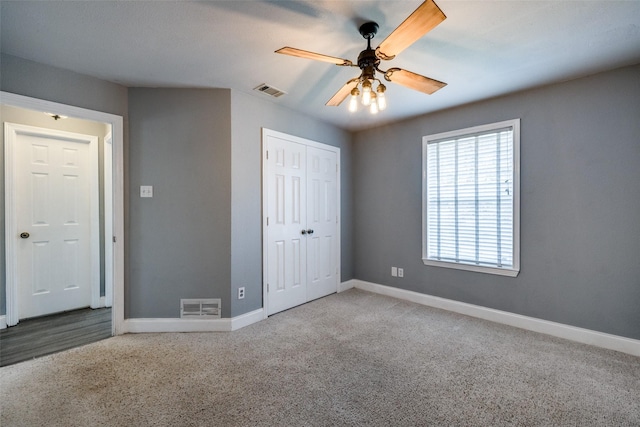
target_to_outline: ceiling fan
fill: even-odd
[[[432,94],[447,84],[397,67],[386,70],[379,69],[381,60],[392,60],[401,52],[447,18],[433,0],[426,0],[375,49],[371,49],[371,40],[376,34],[379,27],[376,22],[366,22],[359,27],[359,32],[367,41],[367,48],[361,51],[355,64],[349,60],[316,53],[290,47],[284,47],[276,51],[277,53],[332,63],[341,66],[358,67],[362,70],[359,76],[348,81],[325,105],[330,106],[338,106],[345,100],[348,95],[352,95],[349,107],[349,111],[356,111],[360,94],[359,86],[362,87],[362,104],[370,107],[372,113],[377,113],[379,109],[386,109],[386,101],[384,93],[387,89],[376,76],[376,71],[382,74],[385,80],[428,94]],[[374,92],[372,86],[373,82],[379,82]]]

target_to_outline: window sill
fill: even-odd
[[[519,273],[519,269],[511,269],[501,268],[482,266],[470,264],[441,261],[440,261],[423,258],[423,263],[426,265],[461,270],[477,272],[512,277],[516,277]]]

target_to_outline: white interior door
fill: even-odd
[[[271,314],[305,303],[307,299],[306,278],[306,205],[303,200],[306,184],[306,147],[298,143],[271,136],[268,141],[268,150],[267,167],[269,171],[267,178],[267,196],[269,200],[267,214],[268,221],[267,246],[267,259],[268,307]]]
[[[338,244],[337,237],[337,226],[338,222],[337,209],[337,154],[332,151],[311,147],[307,147],[307,189],[306,193],[307,213],[307,283],[308,301],[328,295],[337,291],[337,266],[336,249]]]
[[[272,314],[336,292],[339,279],[339,190],[338,149],[295,137],[264,129],[264,149],[265,153],[264,178],[265,187],[263,192],[265,221],[264,245],[265,295],[266,315]]]
[[[5,123],[5,142],[12,173],[6,188],[10,194],[13,221],[8,222],[6,238],[17,240],[10,246],[13,250],[9,262],[14,263],[15,270],[11,277],[17,281],[18,315],[21,319],[90,306],[92,286],[99,286],[99,257],[98,176],[97,172],[98,152],[97,137],[15,124]]]

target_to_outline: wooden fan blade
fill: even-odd
[[[339,106],[350,93],[353,88],[356,87],[359,81],[359,78],[355,78],[350,80],[340,89],[336,93],[326,104],[328,106]]]
[[[337,65],[344,66],[351,66],[354,64],[350,61],[345,59],[334,57],[298,49],[289,47],[284,47],[274,52],[277,53],[309,59],[332,63]]]
[[[446,83],[423,76],[415,73],[397,68],[390,68],[385,74],[385,79],[409,88],[415,90],[428,94],[431,94],[447,85]]]
[[[384,40],[376,50],[376,53],[380,59],[387,60],[393,59],[397,55],[439,24],[447,18],[433,0],[426,0],[399,26]]]

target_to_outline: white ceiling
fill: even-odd
[[[421,0],[389,1],[281,1],[277,0],[176,2],[138,1],[75,1],[17,2],[1,0],[1,48],[4,53],[120,83],[127,86],[229,88],[268,100],[347,129],[355,130],[537,86],[570,79],[622,66],[640,63],[640,1],[477,1],[435,0],[448,18],[395,59],[384,63],[381,68],[400,67],[448,83],[446,87],[432,95],[425,95],[391,83],[387,85],[388,109],[374,117],[364,111],[353,114],[347,113],[346,102],[338,107],[325,107],[325,103],[347,80],[358,75],[358,69],[275,54],[276,49],[287,46],[354,60],[367,43],[358,32],[359,24],[369,20],[377,21],[381,27],[371,45],[376,46],[420,4]],[[276,99],[251,90],[264,82],[288,93]]]

